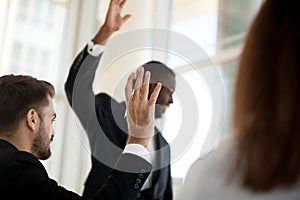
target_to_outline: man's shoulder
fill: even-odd
[[[110,101],[114,99],[109,95],[106,93],[100,92],[102,93],[98,93],[96,96],[96,99],[98,99],[102,101]]]
[[[39,174],[44,177],[48,177],[47,173],[40,161],[31,154],[27,152],[19,151],[10,151],[5,150],[0,152],[0,174],[1,180],[7,183],[7,184],[13,182],[21,176],[29,178],[35,178],[30,176],[35,176]],[[1,183],[0,185],[4,187]]]
[[[23,151],[16,151],[4,150],[0,152],[0,164],[1,168],[4,166],[8,166],[6,167],[13,166],[17,166],[21,168],[22,167],[30,165],[38,167],[44,168],[40,161],[34,156],[30,153]]]
[[[107,106],[112,107],[112,106],[119,109],[124,109],[124,110],[126,109],[125,104],[125,102],[119,102],[109,95],[109,94],[101,92],[102,93],[99,93],[95,96],[96,106],[102,105],[106,105],[107,108]]]

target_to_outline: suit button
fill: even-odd
[[[136,198],[139,199],[140,199],[141,195],[140,191],[139,194],[138,192]]]
[[[134,189],[137,189],[135,190],[139,189],[139,185],[138,184],[134,184]]]
[[[141,180],[142,179],[144,178],[143,174],[138,174],[138,176]]]
[[[140,173],[141,172],[143,174],[147,173],[146,172],[146,170],[145,169],[141,169]]]
[[[141,179],[136,179],[136,183],[139,184],[141,183]]]

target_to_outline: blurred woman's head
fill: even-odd
[[[244,49],[241,55],[238,74],[235,91],[234,110],[233,126],[239,151],[237,157],[237,167],[242,170],[242,179],[245,186],[255,191],[266,191],[278,186],[287,187],[293,185],[299,176],[300,166],[300,53],[300,23],[299,10],[295,3],[298,1],[286,0],[266,0],[253,23],[249,31]]]

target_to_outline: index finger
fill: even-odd
[[[133,71],[129,76],[127,80],[127,82],[125,88],[125,92],[126,102],[128,102],[132,94],[132,87],[133,81],[135,74]]]
[[[151,95],[149,100],[148,103],[150,106],[154,105],[155,104],[158,97],[159,93],[161,89],[161,85],[162,87],[161,83],[158,83],[155,88]]]
[[[123,7],[126,2],[126,0],[124,0],[120,2],[120,6]]]
[[[134,96],[138,97],[139,99],[140,97],[140,91],[143,83],[144,69],[143,67],[139,67],[137,70],[137,75],[134,87]]]
[[[149,87],[150,79],[150,72],[148,71],[145,73],[144,82],[141,89],[141,98],[144,99],[148,100]]]

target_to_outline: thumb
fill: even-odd
[[[124,24],[129,18],[131,18],[132,15],[128,14],[126,15],[123,17],[122,18]]]

